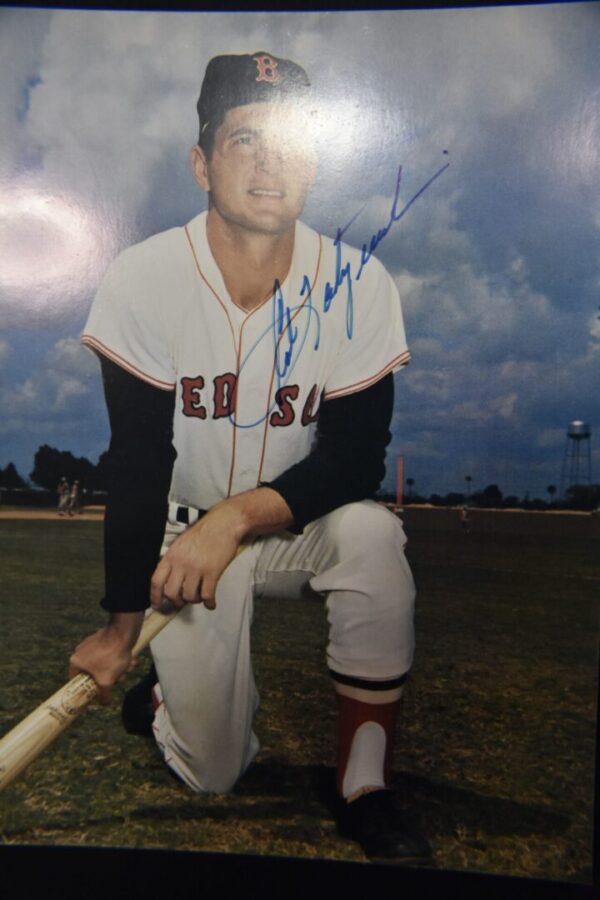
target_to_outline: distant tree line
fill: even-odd
[[[19,474],[16,468],[11,461],[3,470],[0,466],[0,487],[8,489],[17,489],[24,488],[27,486],[25,481]]]
[[[453,507],[465,505],[475,508],[518,508],[532,510],[565,509],[590,510],[600,507],[600,484],[577,485],[567,489],[565,497],[556,499],[557,489],[555,485],[547,485],[548,500],[537,498],[531,499],[527,494],[523,499],[513,495],[504,496],[497,484],[491,484],[478,491],[470,491],[472,476],[465,476],[468,492],[451,492],[445,495],[434,493],[426,497],[415,490],[415,479],[406,478],[407,489],[404,502],[416,505],[428,503],[439,507]],[[107,452],[102,453],[96,466],[84,457],[75,457],[70,451],[62,451],[45,444],[38,448],[34,457],[34,466],[28,477],[35,485],[54,492],[61,478],[65,477],[69,483],[78,480],[82,489],[89,491],[107,491]],[[11,461],[3,470],[0,466],[0,488],[9,489],[27,488],[27,484]],[[392,493],[380,493],[379,498],[384,501],[394,502],[396,498]]]
[[[77,479],[83,491],[105,491],[107,482],[106,471],[106,452],[101,455],[96,466],[84,457],[75,457],[70,451],[62,451],[45,444],[39,447],[34,456],[34,466],[29,475],[30,481],[39,487],[51,491],[55,491],[60,480],[64,477],[71,484]],[[28,487],[27,482],[21,476],[11,461],[4,469],[0,468],[0,487],[7,489],[20,489]]]
[[[61,478],[65,478],[70,483],[77,480],[83,489],[94,491],[106,490],[106,452],[101,455],[96,465],[92,464],[86,457],[76,457],[68,451],[61,451],[48,445],[42,445],[36,452],[34,458],[34,466],[30,474],[30,479],[36,484],[49,490],[55,490]]]

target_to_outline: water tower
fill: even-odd
[[[591,485],[591,430],[589,424],[579,420],[574,420],[569,424],[561,474],[560,496],[563,496],[565,491],[574,486],[584,484]]]

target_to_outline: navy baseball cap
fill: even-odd
[[[222,55],[212,58],[207,66],[197,106],[200,130],[200,142],[207,129],[213,132],[219,127],[229,109],[257,102],[271,102],[306,95],[311,85],[305,71],[293,61],[276,57],[265,51],[258,51],[252,54]]]

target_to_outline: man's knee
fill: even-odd
[[[166,762],[192,790],[197,793],[226,794],[232,791],[239,777],[240,772],[216,772],[209,766],[204,766],[196,760],[184,769],[174,761]]]
[[[397,554],[402,551],[406,543],[406,539],[400,520],[382,505],[374,501],[364,501],[344,505],[331,514],[330,529],[330,537],[337,545],[341,559],[349,552],[354,556],[358,553],[367,556]]]
[[[191,771],[198,786],[196,790],[207,793],[228,793],[232,791],[239,780],[244,774],[256,756],[260,748],[258,739],[252,731],[243,745],[238,747],[236,752],[227,753],[221,743],[214,752],[206,753],[196,756],[192,763]]]
[[[157,734],[157,741],[167,764],[192,790],[198,793],[206,793],[225,794],[231,792],[258,751],[258,743],[255,737],[252,733],[248,747],[233,749],[231,740],[229,753],[221,746],[213,748],[203,741],[196,741],[192,747],[189,741],[185,743],[173,735],[167,745],[162,747]]]
[[[383,506],[372,501],[346,505],[336,511],[329,527],[329,538],[335,543],[335,563],[310,581],[313,589],[328,595],[327,604],[334,640],[341,634],[365,632],[376,634],[376,640],[369,638],[375,645],[390,639],[392,643],[412,644],[413,614],[416,591],[411,571],[404,553],[405,537],[401,522]]]

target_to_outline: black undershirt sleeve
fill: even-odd
[[[108,453],[108,491],[104,530],[105,578],[105,596],[100,605],[110,612],[124,612],[144,610],[149,604],[149,582],[159,559],[167,512],[167,501],[175,453],[172,442],[172,429],[175,393],[158,389],[130,374],[104,357],[100,356],[106,401],[111,429],[111,440]]]
[[[127,612],[143,610],[149,605],[149,582],[159,558],[167,511],[168,494],[176,452],[173,446],[173,421],[175,392],[161,390],[143,381],[101,356],[102,375],[111,431],[111,440],[108,455],[108,493],[105,520],[105,596],[100,604],[109,612]],[[346,397],[321,402],[315,445],[307,457],[265,485],[273,488],[286,500],[294,516],[293,532],[300,533],[309,522],[346,503],[373,497],[385,473],[385,449],[390,439],[389,427],[393,406],[393,376],[389,374],[369,388]]]
[[[393,409],[394,393],[393,375],[390,373],[370,387],[344,397],[322,402],[320,407],[315,445],[308,456],[273,480],[265,484],[277,491],[286,501],[294,516],[293,532],[300,533],[307,524],[344,504],[374,497],[385,474],[385,449],[391,438],[389,428]]]

